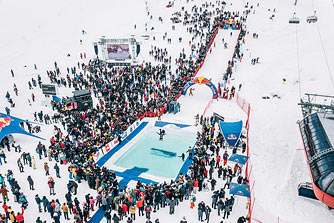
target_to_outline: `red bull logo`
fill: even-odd
[[[231,19],[227,21],[227,22],[231,24],[236,23],[236,21],[235,21]]]
[[[9,126],[12,120],[11,118],[0,118],[0,132],[1,130],[1,129],[7,126]]]
[[[233,140],[237,139],[235,134],[231,134],[229,135],[228,135],[227,139],[229,139]]]
[[[193,80],[193,83],[200,84],[198,85],[208,84],[211,82],[204,77],[202,76],[199,77]]]

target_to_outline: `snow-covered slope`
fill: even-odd
[[[300,95],[305,93],[334,94],[334,86],[328,67],[333,73],[334,67],[334,31],[332,23],[334,19],[334,8],[331,0],[299,1],[296,8],[291,1],[262,0],[252,1],[248,4],[255,6],[247,21],[248,34],[243,49],[244,57],[242,63],[237,63],[237,71],[234,71],[232,83],[236,86],[242,82],[241,95],[251,103],[250,141],[252,172],[252,177],[255,181],[254,187],[255,203],[253,217],[263,222],[315,222],[333,222],[333,216],[322,203],[305,199],[297,196],[297,185],[301,182],[310,181],[304,154],[301,141],[296,121],[302,118],[298,104]],[[189,50],[188,42],[190,37],[181,23],[176,25],[176,31],[172,33],[170,15],[184,6],[189,9],[195,4],[203,4],[205,0],[185,1],[175,1],[175,6],[169,9],[165,7],[168,1],[153,1],[135,0],[109,1],[105,0],[89,1],[60,0],[56,1],[46,0],[0,0],[0,75],[2,82],[0,89],[0,110],[4,113],[4,108],[9,105],[5,99],[6,91],[10,91],[17,108],[12,109],[12,115],[33,120],[33,112],[42,110],[50,113],[50,108],[44,107],[45,101],[39,89],[29,90],[27,81],[41,74],[43,82],[48,82],[45,70],[53,70],[55,60],[65,74],[66,67],[74,66],[79,62],[86,62],[94,56],[92,42],[104,35],[108,37],[129,37],[132,33],[138,37],[145,33],[145,24],[156,29],[148,32],[151,37],[148,41],[143,41],[141,60],[146,61],[152,60],[148,55],[151,45],[166,48],[174,59],[179,54],[183,47],[188,54]],[[193,124],[196,113],[201,114],[212,95],[209,88],[195,85],[194,96],[180,97],[181,112],[178,116],[166,115],[164,119]],[[210,77],[216,83],[226,70],[227,62],[231,58],[230,49],[224,49],[220,42],[225,33],[220,31],[217,37],[217,46],[209,56],[199,75]],[[48,190],[43,169],[44,160],[39,161],[37,157],[37,170],[28,167],[24,169],[34,178],[38,194],[47,194]],[[196,210],[187,211],[189,204],[184,203],[177,209],[175,217],[167,218],[167,211],[156,213],[153,217],[164,216],[166,220],[160,222],[177,222],[185,214],[192,222],[196,222]],[[228,109],[223,115],[244,120],[239,108],[219,99],[212,104],[207,115],[214,111]],[[25,175],[20,175],[16,166],[19,153],[9,153],[8,164],[1,166],[0,173],[9,168],[13,170],[17,179],[25,192],[29,192]],[[16,141],[21,144],[23,149],[36,155],[35,148],[38,141],[24,136],[15,136]],[[36,216],[37,207],[33,199],[36,193],[29,193],[28,198],[30,205],[25,214],[26,222],[33,222]],[[61,173],[63,177],[56,180],[57,197],[64,198],[67,168],[62,166]],[[246,1],[227,1],[227,9],[243,11]],[[302,21],[299,25],[288,24],[288,20],[295,10]],[[306,17],[313,14],[315,9],[319,18],[318,24],[306,24]],[[42,136],[48,139],[52,133],[52,126],[42,126]],[[32,92],[37,96],[37,101],[30,107],[27,102]],[[166,31],[172,39],[173,45],[161,40],[162,36]],[[87,184],[80,184],[78,193],[83,195],[89,190]],[[14,96],[13,87],[14,82],[19,90],[19,97]],[[259,64],[251,65],[249,60],[259,57]],[[70,89],[60,89],[60,93],[70,95]],[[81,60],[79,55],[84,52],[88,55],[86,60]],[[198,199],[211,200],[204,192]],[[252,32],[258,33],[259,39],[252,39]],[[147,8],[154,17],[151,21],[147,15]],[[233,222],[240,213],[234,210]],[[297,42],[299,54],[299,75],[298,73]],[[163,25],[158,20],[159,15],[164,18]],[[11,78],[10,69],[14,71],[16,77]],[[15,210],[20,209],[14,203],[10,203]],[[181,44],[177,40],[180,36],[184,37]],[[269,19],[275,8],[274,19]],[[262,99],[262,96],[270,96],[269,100]],[[327,55],[328,65],[324,54],[323,46]],[[272,98],[272,94],[277,94],[280,98]],[[86,35],[82,35],[82,30],[88,31]],[[38,70],[32,69],[36,63]],[[48,215],[44,213],[43,218],[47,219]],[[153,35],[158,40],[152,41]],[[288,80],[283,84],[282,78]],[[81,202],[83,197],[77,196]],[[137,222],[144,222],[143,218]],[[72,57],[67,57],[68,52]]]

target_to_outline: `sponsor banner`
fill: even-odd
[[[127,137],[134,131],[135,131],[137,127],[141,124],[141,121],[138,120],[135,122],[130,126],[128,128],[125,132],[123,132],[122,136],[122,140],[123,140]],[[113,149],[117,144],[118,146],[119,140],[117,138],[113,140],[105,146],[105,151],[108,152]]]

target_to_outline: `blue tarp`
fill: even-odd
[[[235,162],[241,164],[241,165],[245,165],[248,159],[248,157],[246,156],[241,155],[237,154],[233,154],[229,159],[229,161]]]
[[[220,130],[222,131],[222,135],[223,134],[225,139],[230,146],[235,146],[239,139],[242,129],[242,121],[234,122],[225,122],[219,121]]]
[[[249,185],[233,183],[230,183],[230,192],[228,193],[235,195],[241,196],[250,197],[250,187]]]
[[[1,113],[0,114],[0,141],[6,136],[9,134],[18,133],[27,135],[35,137],[41,139],[45,140],[44,139],[29,133],[30,132],[27,132],[20,127],[20,123],[22,122],[26,123],[30,121],[28,121],[11,116]]]

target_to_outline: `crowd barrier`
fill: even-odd
[[[245,175],[249,181],[248,184],[250,185],[251,195],[249,199],[248,200],[248,215],[249,219],[248,222],[251,222],[252,217],[252,213],[255,201],[255,199],[253,191],[255,183],[252,178],[251,176],[252,170],[251,160],[249,156],[250,147],[249,144],[249,140],[250,120],[250,114],[251,108],[249,102],[237,93],[231,100],[232,101],[236,103],[240,109],[241,109],[246,113],[247,117],[246,124],[245,123],[246,135],[246,146],[247,144],[246,154],[249,158],[247,163],[246,164]]]
[[[194,73],[193,77],[195,77],[198,73],[199,71],[202,67],[206,59],[208,52],[212,46],[212,45],[215,40],[217,34],[219,30],[219,28],[218,26],[213,37],[211,40],[211,41],[207,49],[203,60],[197,68]],[[175,99],[174,101],[176,101],[182,94],[182,90],[181,90],[178,95]]]
[[[213,102],[214,99],[211,99],[205,108],[203,113],[202,116],[204,117],[207,111]]]
[[[141,120],[145,117],[157,117],[165,113],[168,109],[168,105],[166,105],[166,106],[157,111],[151,112],[152,111],[147,111],[143,114],[139,116],[140,121]],[[193,77],[195,77],[199,71],[202,67],[204,63],[207,56],[209,50],[212,46],[213,42],[214,42],[219,29],[219,26],[216,30],[214,35],[207,49],[203,60],[197,68],[194,73]],[[174,101],[177,101],[178,99],[182,94],[182,89],[178,94]]]

